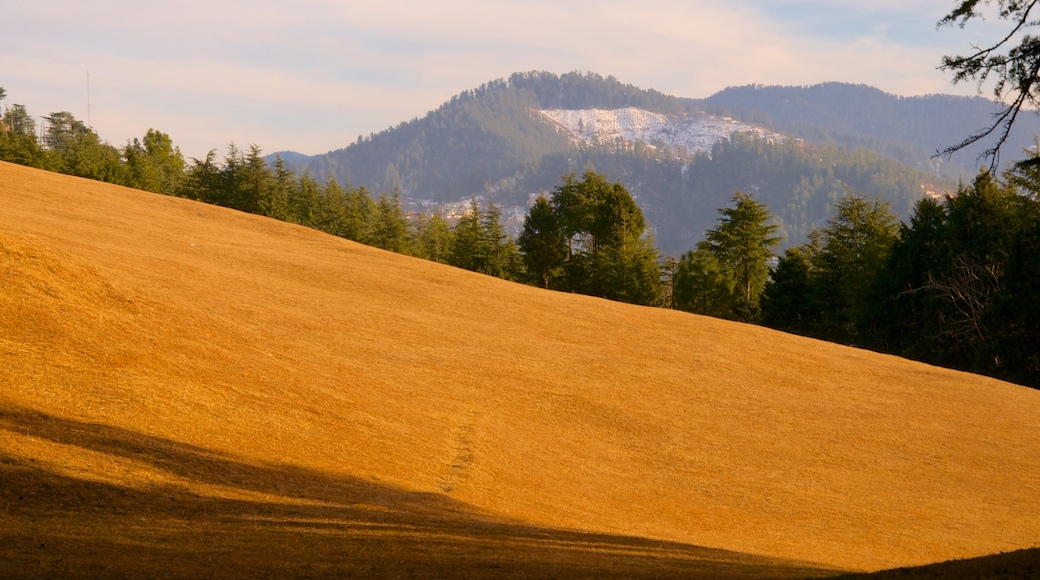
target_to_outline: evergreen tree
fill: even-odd
[[[343,190],[334,179],[329,179],[317,194],[312,212],[313,227],[320,230],[333,235],[343,237],[346,229],[346,198]]]
[[[142,190],[171,195],[175,195],[185,174],[185,161],[179,149],[174,146],[169,136],[154,129],[149,128],[142,141],[135,138],[125,146],[122,153],[129,173],[128,185]]]
[[[545,196],[539,196],[529,212],[518,240],[519,249],[523,257],[524,267],[532,282],[549,289],[552,280],[562,274],[563,265],[567,257],[568,249],[565,236],[556,213],[550,201]]]
[[[719,210],[722,215],[716,228],[708,231],[704,242],[699,247],[714,256],[722,270],[731,278],[736,291],[732,317],[742,321],[756,321],[759,317],[760,311],[759,300],[769,275],[769,262],[774,256],[773,249],[781,239],[773,235],[778,227],[770,222],[773,218],[765,205],[738,191],[733,198],[733,206]]]
[[[926,200],[919,203],[909,224],[902,228],[884,272],[869,299],[880,336],[874,347],[929,362],[1040,386],[1036,296],[1040,294],[1036,256],[1040,254],[1037,224],[1040,220],[1040,204],[1032,191],[1014,189],[1031,187],[1028,182],[1011,179],[1001,184],[985,170],[968,186],[961,186],[956,196],[950,196],[941,204]]]
[[[0,160],[36,168],[55,171],[58,169],[55,156],[41,147],[37,139],[35,124],[23,105],[14,104],[7,108],[3,118],[6,131],[0,131]]]
[[[282,221],[292,222],[294,217],[290,203],[291,193],[294,186],[294,180],[292,172],[285,168],[285,162],[277,154],[271,183],[266,194],[260,201],[260,214]]]
[[[376,247],[399,253],[406,253],[409,249],[409,232],[408,223],[400,205],[398,192],[396,191],[390,196],[382,193],[377,203],[371,230],[371,244]]]
[[[213,193],[219,186],[220,171],[216,163],[216,150],[209,150],[203,160],[193,158],[192,163],[186,172],[185,178],[180,184],[177,190],[178,196],[214,204],[215,194]]]
[[[693,313],[722,318],[731,318],[733,313],[733,305],[738,293],[735,288],[734,278],[725,271],[713,253],[704,248],[685,253],[680,259],[674,281],[674,299],[676,308]]]
[[[290,206],[295,217],[295,221],[304,226],[321,230],[320,224],[325,220],[322,205],[322,197],[320,186],[308,173],[303,173],[299,178],[290,198]]]
[[[999,359],[999,377],[1040,389],[1040,224],[1040,205],[1034,202],[1025,217],[1024,222],[1013,242],[1005,267],[1004,283],[1000,293],[996,297],[988,320],[994,339],[994,351]]]
[[[128,182],[127,172],[121,161],[121,155],[118,149],[102,142],[96,133],[74,117],[71,113],[64,111],[50,114],[47,118],[48,123],[44,139],[45,146],[56,157],[56,168],[61,173],[124,185]]]
[[[845,343],[857,342],[862,324],[866,317],[865,299],[879,273],[885,265],[896,237],[896,220],[887,204],[858,195],[848,194],[837,203],[834,215],[822,231],[823,242],[816,267],[818,271],[814,285],[813,297],[821,307],[817,330],[819,336]]]
[[[275,177],[267,166],[259,146],[251,144],[239,177],[239,187],[241,191],[242,210],[251,213],[263,215],[263,207],[271,197],[275,184]]]
[[[452,242],[448,257],[448,264],[457,267],[473,271],[479,271],[482,266],[481,257],[482,252],[480,248],[483,238],[479,208],[474,197],[471,201],[470,210],[461,217],[453,229]]]
[[[940,340],[941,305],[930,295],[920,289],[929,285],[945,268],[947,250],[945,241],[946,221],[944,204],[932,199],[926,198],[919,201],[907,224],[901,225],[888,262],[880,273],[874,288],[869,297],[869,327],[872,333],[871,347],[888,352],[892,352],[920,360],[935,360],[944,349]]]
[[[641,211],[625,188],[618,182],[610,184],[605,176],[588,169],[580,181],[572,174],[564,175],[562,184],[553,191],[551,201],[536,203],[526,221],[521,243],[530,275],[539,276],[537,282],[544,286],[554,279],[560,282],[554,286],[564,290],[643,304],[658,304],[661,300],[661,274],[657,263],[658,252],[651,239],[644,237],[645,221]]]
[[[778,261],[763,291],[761,306],[761,323],[771,328],[799,334],[811,334],[813,327],[813,322],[819,315],[813,296],[814,254],[812,249],[820,236],[816,232],[809,244],[789,249]]]
[[[351,240],[366,244],[371,242],[373,224],[377,210],[376,203],[363,186],[358,188],[348,188],[346,192],[346,208],[344,237]]]
[[[478,271],[500,278],[512,280],[517,277],[516,265],[519,260],[519,255],[514,242],[506,236],[501,225],[501,212],[495,204],[489,203],[487,208],[480,216],[481,241],[478,247],[479,260],[482,264]]]
[[[595,266],[597,270],[595,274],[600,283],[600,296],[617,301],[650,306],[657,306],[661,304],[662,295],[661,274],[658,263],[659,253],[651,238],[634,238],[622,236],[619,244],[602,246]]]
[[[452,232],[446,221],[437,212],[427,216],[421,215],[416,219],[413,246],[413,253],[418,257],[440,263],[448,263],[448,257],[452,244]]]

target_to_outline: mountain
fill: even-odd
[[[754,85],[728,88],[704,100],[711,110],[814,142],[834,142],[849,148],[868,148],[915,167],[955,177],[971,177],[978,165],[980,155],[992,144],[992,140],[974,144],[955,154],[948,160],[934,157],[936,153],[958,144],[975,132],[989,126],[1000,109],[998,104],[986,98],[939,95],[904,97],[888,94],[870,86],[839,83],[824,83],[812,86],[796,87]],[[1003,150],[1003,159],[1020,159],[1024,149],[1035,149],[1035,140],[1040,131],[1040,115],[1026,114],[1019,117]]]
[[[878,196],[891,203],[902,218],[925,192],[941,195],[975,170],[932,162],[929,151],[968,134],[989,119],[984,100],[947,97],[901,99],[864,86],[834,85],[794,89],[760,87],[729,89],[704,100],[673,97],[591,73],[520,73],[465,91],[430,113],[379,133],[361,137],[343,149],[288,163],[292,169],[368,187],[373,192],[401,191],[402,201],[417,209],[482,196],[506,208],[504,213],[522,215],[534,194],[555,188],[564,174],[592,168],[622,182],[640,203],[664,252],[675,255],[693,247],[716,222],[718,209],[727,205],[738,188],[766,200],[784,228],[787,246],[803,242],[808,231],[826,222],[833,201],[848,191]],[[796,145],[800,151],[770,152],[767,148],[742,146],[755,159],[744,159],[739,170],[716,159],[715,146],[743,133],[780,148]]]
[[[273,164],[279,157],[288,164],[297,164],[306,163],[310,158],[310,156],[293,151],[281,151],[265,156],[264,159],[268,164]]]
[[[879,570],[1032,547],[1040,533],[1040,430],[1040,391],[748,325],[529,287],[378,250],[304,228],[215,206],[0,163],[0,532],[0,577],[504,577],[814,577],[840,570]]]

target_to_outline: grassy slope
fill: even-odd
[[[790,561],[815,562],[820,568],[869,570],[975,556],[1033,546],[1040,540],[1040,392],[888,357],[717,320],[538,290],[384,252],[293,226],[196,203],[0,164],[0,480],[0,572],[92,572],[220,569],[222,574],[351,572],[569,575],[583,572],[763,575],[813,574]]]

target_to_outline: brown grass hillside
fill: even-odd
[[[1040,391],[749,326],[680,313],[544,291],[373,249],[306,229],[228,210],[0,163],[0,575],[256,576],[263,575],[546,576],[600,575],[809,576],[831,570],[875,570],[1040,546]]]

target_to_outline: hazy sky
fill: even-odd
[[[24,104],[35,117],[64,109],[87,121],[89,76],[90,122],[102,138],[118,146],[152,127],[167,133],[188,157],[202,157],[210,148],[222,153],[229,142],[258,145],[266,152],[294,150],[313,155],[346,146],[358,137],[426,114],[455,94],[518,71],[545,70],[559,74],[576,70],[615,76],[623,82],[683,97],[706,97],[726,87],[751,83],[801,85],[830,81],[865,83],[899,95],[938,93],[974,94],[973,85],[951,86],[948,75],[936,70],[942,55],[964,51],[995,25],[935,29],[936,22],[955,5],[955,0],[607,0],[480,0],[365,0],[222,0],[165,2],[110,0],[6,0],[0,15],[0,86],[8,91],[7,104]]]

